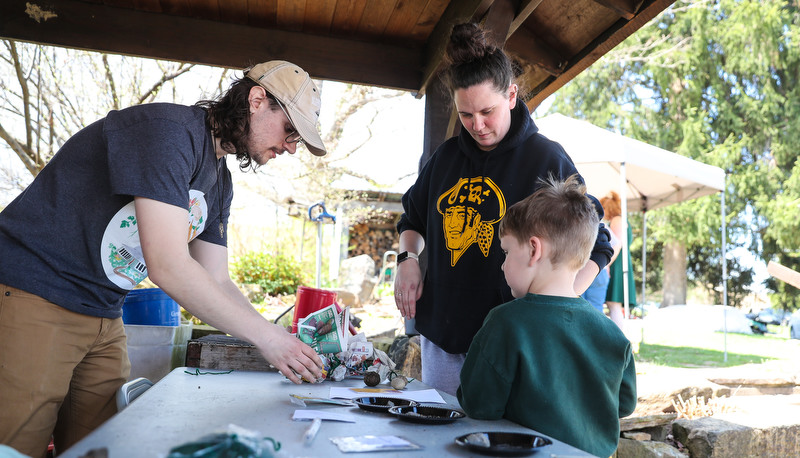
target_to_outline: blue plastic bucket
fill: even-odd
[[[138,325],[180,326],[180,305],[159,288],[148,288],[146,289],[134,289],[129,292],[123,304],[123,323],[127,324]]]

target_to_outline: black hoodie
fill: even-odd
[[[424,336],[448,353],[466,353],[473,338],[490,309],[514,299],[501,269],[504,258],[496,232],[500,220],[508,207],[530,195],[540,186],[539,179],[552,175],[562,180],[578,171],[561,145],[539,134],[526,105],[519,99],[512,111],[510,130],[493,151],[482,151],[466,130],[462,128],[459,136],[448,139],[435,152],[423,168],[416,182],[402,197],[405,212],[396,226],[399,233],[411,229],[424,235],[427,260],[422,296],[416,304],[415,328]],[[607,230],[602,224],[590,258],[602,269],[608,262],[613,252]],[[603,208],[593,199],[601,217]]]

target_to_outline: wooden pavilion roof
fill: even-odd
[[[433,83],[452,24],[470,20],[481,21],[497,42],[523,63],[527,103],[531,109],[671,4],[672,0],[252,0],[3,0],[0,4],[0,37],[53,45],[235,68],[245,67],[265,60],[280,59],[296,62],[315,78],[409,90],[421,97]]]

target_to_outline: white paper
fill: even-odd
[[[303,420],[312,420],[318,418],[324,420],[328,420],[344,422],[355,422],[356,420],[354,416],[350,414],[331,412],[333,411],[327,411],[308,409],[296,409],[291,419],[296,421]]]
[[[338,447],[340,451],[345,453],[352,452],[363,452],[422,449],[422,447],[414,443],[403,437],[397,436],[368,436],[332,437],[329,439]]]
[[[390,388],[377,388],[365,387],[361,388],[353,387],[331,387],[329,397],[336,398],[352,399],[362,397],[383,397],[407,399],[418,402],[437,403],[445,404],[445,401],[435,389],[413,390],[397,390]]]

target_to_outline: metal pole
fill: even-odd
[[[621,209],[623,225],[622,230],[622,250],[620,254],[622,259],[624,310],[624,320],[629,320],[629,291],[628,272],[629,268],[628,261],[628,245],[629,241],[627,237],[628,228],[627,215],[627,186],[625,162],[622,162],[620,169],[621,193]]]
[[[724,362],[727,362],[728,358],[727,349],[727,277],[726,254],[726,223],[725,218],[726,214],[725,203],[725,186],[723,186],[721,197],[721,210],[722,254],[722,270],[723,290],[724,330]]]
[[[322,220],[316,223],[318,228],[317,241],[316,266],[316,288],[320,288],[321,284],[321,271],[322,249]]]
[[[646,210],[643,210],[642,217],[642,233],[643,231],[642,239],[643,243],[642,248],[642,297],[641,301],[643,314],[642,318],[644,318],[644,306],[646,295],[646,248],[647,233],[646,214]]]

